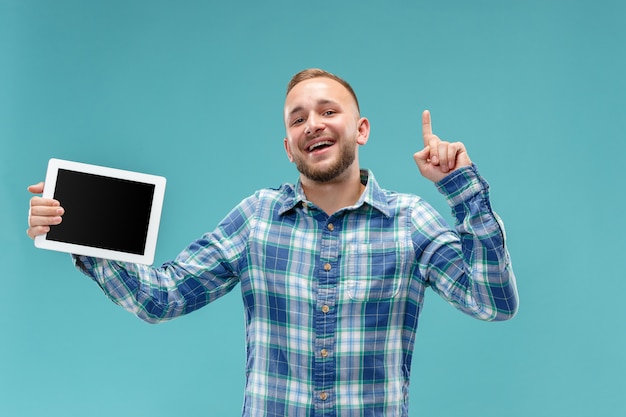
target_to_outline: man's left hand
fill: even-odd
[[[432,126],[430,112],[426,109],[422,115],[422,126],[424,147],[421,151],[414,153],[414,159],[422,176],[434,182],[438,182],[453,171],[464,166],[470,166],[472,163],[470,159],[463,143],[459,142],[452,143],[440,140],[440,138],[432,133]]]

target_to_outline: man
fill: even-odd
[[[380,189],[372,173],[359,167],[358,148],[367,142],[370,130],[369,121],[360,115],[357,98],[347,82],[326,71],[311,69],[297,73],[289,84],[284,109],[286,154],[300,172],[298,184],[260,190],[237,205],[214,230],[192,243],[174,260],[158,268],[74,256],[75,265],[99,284],[112,300],[150,323],[188,314],[225,294],[240,282],[245,310],[247,353],[244,416],[408,416],[409,377],[417,325],[425,290],[428,286],[461,311],[483,320],[507,320],[517,312],[518,296],[500,221],[490,208],[487,184],[477,172],[463,144],[442,141],[432,133],[430,113],[425,111],[422,118],[424,148],[413,156],[422,175],[432,181],[446,197],[456,217],[456,231],[449,229],[438,213],[419,197]],[[32,238],[61,222],[63,210],[59,202],[32,197],[28,233]],[[42,192],[42,183],[29,188],[34,193]]]

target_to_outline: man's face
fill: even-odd
[[[287,95],[285,105],[285,121],[287,136],[284,141],[286,151],[289,158],[304,177],[316,182],[328,182],[337,178],[352,166],[356,166],[357,146],[366,143],[369,130],[367,119],[360,118],[355,100],[344,86],[332,79],[320,77],[300,82]]]

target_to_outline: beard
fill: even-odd
[[[324,168],[317,168],[308,164],[303,157],[294,157],[294,161],[299,172],[305,177],[313,181],[322,183],[332,181],[343,173],[352,165],[356,158],[356,149],[354,145],[344,140],[340,146],[338,158],[331,165]]]

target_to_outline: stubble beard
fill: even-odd
[[[312,181],[323,183],[331,181],[338,177],[342,174],[352,165],[356,158],[356,150],[353,144],[346,142],[342,142],[338,159],[330,166],[323,168],[316,168],[310,165],[302,158],[295,158],[294,161],[298,170],[303,176]]]

